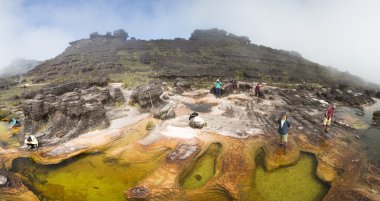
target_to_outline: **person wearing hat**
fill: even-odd
[[[215,86],[215,94],[217,98],[220,98],[221,94],[222,83],[221,83],[219,79],[217,79],[214,86]]]
[[[329,128],[331,124],[332,119],[334,116],[335,112],[335,108],[336,108],[335,104],[331,104],[328,108],[325,113],[323,123],[323,127],[326,134],[329,130]]]
[[[280,137],[280,144],[278,145],[285,147],[283,148],[287,148],[288,134],[289,129],[291,125],[289,121],[285,112],[282,112],[281,117],[279,118],[277,122],[278,124],[278,130]]]

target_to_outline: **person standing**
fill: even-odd
[[[334,117],[335,113],[335,108],[336,108],[335,104],[331,104],[326,111],[324,116],[323,125],[324,131],[325,133],[329,132],[329,127],[331,126],[332,118]]]
[[[238,89],[237,82],[234,78],[233,80],[232,78],[231,83],[233,90],[237,90]]]
[[[278,130],[280,137],[280,144],[278,145],[285,147],[283,148],[287,148],[288,135],[289,129],[291,125],[289,121],[285,112],[283,112],[277,122],[278,124]]]
[[[255,96],[259,96],[259,94],[261,86],[261,82],[257,83],[257,84],[255,88]]]
[[[214,86],[215,86],[215,94],[217,98],[220,98],[221,94],[222,83],[221,83],[219,79],[217,79]]]

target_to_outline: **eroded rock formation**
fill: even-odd
[[[105,88],[92,87],[84,90],[80,89],[75,89],[74,91],[65,93],[59,96],[51,94],[37,94],[34,99],[26,100],[22,107],[25,117],[24,135],[32,134],[36,134],[38,139],[44,144],[52,144],[70,139],[92,128],[104,128],[109,125],[109,121],[105,114],[106,114],[106,110],[104,106],[114,101],[111,96],[109,91]],[[45,127],[45,129],[41,131],[41,127]]]

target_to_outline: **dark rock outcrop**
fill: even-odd
[[[340,91],[342,90],[331,88],[333,89],[317,92],[316,94],[318,97],[326,100],[331,103],[337,101],[341,102],[342,103],[347,106],[359,108],[361,108],[361,104],[362,105],[370,103],[374,103],[374,100],[369,96],[365,94],[357,93],[350,93],[346,91]]]
[[[153,83],[150,84],[138,87],[132,90],[131,98],[132,102],[137,103],[142,107],[140,108],[146,108],[157,107],[161,102],[161,101],[160,97],[163,92],[163,90],[161,86],[157,84]]]
[[[25,117],[24,134],[36,134],[43,126],[47,127],[42,132],[37,135],[41,143],[49,144],[53,144],[59,141],[66,140],[76,136],[86,131],[91,128],[100,127],[105,127],[109,125],[109,121],[105,114],[107,113],[103,105],[112,102],[112,100],[108,89],[98,89],[94,87],[87,90],[80,90],[78,89],[73,92],[64,93],[62,96],[56,96],[52,94],[47,94],[46,96],[38,95],[33,99],[26,100],[22,107]]]

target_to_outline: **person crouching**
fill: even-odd
[[[25,142],[25,143],[28,147],[28,149],[34,149],[38,147],[38,141],[34,135],[30,135],[28,136],[27,136],[24,142]]]
[[[278,145],[285,147],[283,148],[287,148],[288,134],[289,129],[291,125],[289,121],[285,112],[283,112],[277,122],[279,127],[278,130],[278,131],[280,135],[280,144]]]

